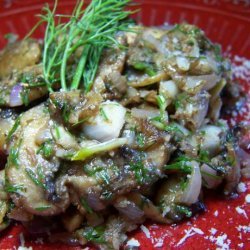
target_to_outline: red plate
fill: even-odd
[[[195,217],[188,221],[183,222],[177,225],[157,225],[149,222],[136,231],[130,234],[128,238],[134,238],[140,242],[140,249],[144,250],[159,249],[250,249],[250,180],[241,180],[241,194],[233,199],[226,199],[215,194],[209,194],[205,201],[207,208],[206,212]],[[186,21],[197,25],[203,29],[211,40],[222,44],[223,52],[233,60],[234,68],[234,75],[244,87],[247,94],[250,95],[250,29],[250,4],[248,0],[223,0],[219,1],[213,0],[178,0],[174,1],[168,0],[153,0],[149,1],[145,0],[140,0],[141,6],[141,12],[137,13],[135,17],[141,22],[146,25],[160,25],[166,22],[173,24],[179,22]],[[45,1],[41,0],[1,0],[0,7],[0,47],[3,47],[6,43],[3,35],[12,32],[17,33],[22,38],[38,20],[34,15],[39,13],[44,3],[47,2],[53,4],[52,0]],[[25,238],[25,247],[31,246],[35,249],[59,249],[63,250],[70,249],[81,249],[81,247],[71,247],[60,244],[50,244],[45,241],[41,244],[41,239],[31,239],[30,237],[21,225],[16,225],[1,233],[0,240],[0,249],[14,249],[21,245],[20,236]],[[233,124],[241,120],[246,120],[250,121],[250,101],[248,101],[244,107],[229,121]],[[58,12],[63,13],[70,13],[75,1],[61,0],[59,2]],[[40,27],[35,34],[36,37],[42,37],[44,27]]]

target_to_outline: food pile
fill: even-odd
[[[35,233],[34,225],[39,225],[37,231],[42,232],[63,225],[64,231],[51,234],[51,240],[60,240],[72,244],[84,244],[91,242],[105,249],[118,249],[126,239],[126,233],[135,229],[147,219],[160,223],[174,223],[204,210],[203,197],[204,189],[217,189],[227,195],[233,193],[241,177],[237,138],[244,132],[244,128],[229,128],[226,121],[220,118],[223,103],[222,93],[230,94],[234,88],[229,61],[222,57],[219,46],[212,43],[198,27],[187,24],[178,24],[174,26],[148,27],[133,24],[128,18],[129,12],[122,9],[130,1],[104,0],[93,0],[84,13],[81,2],[77,7],[67,23],[57,21],[55,13],[46,7],[42,19],[47,25],[44,41],[29,38],[9,44],[0,54],[0,151],[8,158],[5,167],[0,173],[0,230],[4,229],[13,221],[19,221]]]

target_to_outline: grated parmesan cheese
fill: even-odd
[[[250,194],[247,194],[245,198],[246,203],[250,203]]]
[[[237,187],[237,191],[240,193],[242,193],[246,192],[247,188],[246,189],[246,184],[242,182],[240,182]]]
[[[213,235],[215,235],[217,233],[217,229],[213,228],[212,228],[208,231]]]
[[[143,225],[140,226],[140,227],[143,232],[148,239],[151,237],[150,232],[147,227],[146,227]]]
[[[246,218],[248,219],[248,217],[244,209],[243,209],[239,206],[235,208],[238,214],[242,215]]]
[[[140,247],[140,245],[139,241],[133,238],[131,239],[127,242],[126,246],[131,247]]]

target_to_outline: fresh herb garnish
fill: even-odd
[[[129,163],[129,169],[134,175],[136,180],[140,185],[148,183],[153,177],[150,173],[150,169],[145,165],[143,161],[143,157],[140,157],[140,159],[134,160]]]
[[[132,11],[123,11],[124,8],[131,0],[92,0],[86,9],[82,11],[83,1],[78,2],[68,22],[64,23],[60,19],[64,16],[60,15],[57,24],[55,20],[55,13],[57,1],[53,10],[49,9],[48,5],[44,8],[45,14],[40,16],[47,24],[44,41],[43,62],[43,70],[44,78],[50,91],[52,91],[52,85],[56,78],[60,81],[62,90],[77,89],[83,80],[86,93],[91,89],[97,70],[99,62],[103,49],[114,45],[121,46],[114,37],[116,31],[127,30],[129,23],[125,21]],[[72,75],[74,79],[67,79],[66,72],[69,65],[69,60],[78,48],[82,49],[80,57]]]

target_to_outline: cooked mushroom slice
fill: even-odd
[[[36,134],[49,123],[49,114],[44,112],[44,104],[31,109],[23,114],[20,120],[20,125],[15,133],[15,137],[11,144],[6,171],[6,175],[9,185],[16,187],[21,187],[21,189],[16,193],[11,194],[11,197],[17,207],[24,207],[25,210],[33,214],[42,215],[52,215],[57,214],[65,210],[69,204],[69,200],[68,193],[64,190],[59,188],[55,190],[53,187],[53,180],[55,172],[57,172],[60,163],[58,161],[55,157],[49,160],[43,157],[43,155],[38,153],[39,147],[36,142]],[[51,199],[51,193],[52,192],[53,196]]]
[[[176,112],[173,116],[173,118],[182,122],[188,128],[194,131],[200,127],[202,125],[207,114],[210,95],[205,91],[202,91],[197,94],[193,96],[191,95],[186,94],[185,92],[178,95],[176,101],[175,99]]]
[[[26,106],[31,102],[40,98],[44,97],[48,92],[47,88],[43,79],[42,69],[42,65],[41,64],[37,65],[31,66],[25,68],[21,73],[19,72],[13,74],[1,80],[0,83],[1,88],[0,93],[0,106],[17,107],[25,105]]]
[[[159,223],[171,223],[171,221],[164,217],[157,206],[154,205],[152,201],[151,201],[146,197],[137,192],[131,192],[125,197],[131,201],[132,201],[143,211],[146,218],[150,219]]]
[[[64,214],[62,214],[62,222],[65,228],[68,232],[72,232],[79,228],[83,222],[84,221],[84,217],[80,212],[73,208],[71,208]]]
[[[9,221],[7,217],[6,216],[9,209],[9,198],[8,194],[5,189],[5,171],[3,170],[1,171],[0,172],[0,232],[6,228],[9,224]]]
[[[6,142],[9,142],[11,139],[12,135],[18,127],[19,125],[19,119],[17,119],[18,115],[14,110],[10,109],[3,109],[1,110],[0,111],[0,152],[8,153],[7,152],[7,147]]]
[[[39,44],[37,41],[28,39],[29,40],[25,40],[18,42],[10,44],[2,51],[0,53],[0,78],[3,78],[8,76],[14,72],[15,71],[20,71],[24,69],[24,68],[28,66],[32,66],[38,63],[40,59],[41,55],[41,49]]]
[[[50,113],[52,118],[60,124],[62,123],[67,126],[70,125],[69,128],[76,127],[83,124],[87,120],[97,114],[99,110],[99,106],[102,101],[102,97],[99,93],[91,92],[87,94],[82,93],[80,90],[72,90],[74,91],[60,92],[55,92],[50,94],[50,103],[49,107]]]
[[[239,182],[241,174],[240,173],[240,164],[235,152],[234,145],[231,143],[227,143],[226,147],[227,149],[227,158],[228,160],[226,168],[226,174],[225,178],[226,180],[226,184],[224,188],[224,193],[226,194],[230,194],[236,187]]]
[[[109,49],[105,50],[101,60],[97,74],[92,88],[94,92],[102,94],[106,92],[107,97],[114,98],[119,98],[125,93],[127,89],[126,78],[121,74],[124,68],[126,57],[126,51],[116,48],[114,49]]]

